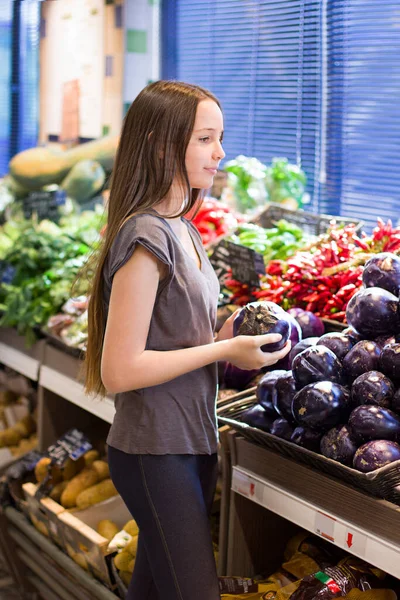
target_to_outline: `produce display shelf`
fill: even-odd
[[[14,348],[7,344],[0,342],[0,362],[32,380],[37,381],[39,372],[40,364],[39,360],[28,355],[21,351]]]
[[[97,399],[93,399],[85,394],[82,384],[50,367],[42,365],[40,371],[39,381],[40,385],[90,413],[111,424],[113,420],[115,412],[114,402],[111,398]]]
[[[40,591],[42,597],[75,600],[117,600],[117,596],[80,567],[34,528],[23,515],[13,508],[7,507],[5,511],[5,517],[9,523],[8,534],[15,545],[15,550],[21,561],[28,569],[24,575],[32,585]]]
[[[232,469],[232,491],[263,507],[288,521],[324,538],[339,547],[400,579],[400,508],[384,500],[374,498],[331,478],[255,445],[242,438],[236,438],[236,463]]]

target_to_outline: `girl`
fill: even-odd
[[[263,353],[260,348],[263,344],[279,341],[280,335],[244,336],[232,337],[233,316],[228,320],[217,337],[213,340],[219,285],[195,227],[182,217],[201,201],[203,191],[210,188],[222,157],[223,118],[218,100],[209,92],[197,86],[178,82],[159,81],[146,87],[133,102],[125,119],[114,168],[108,211],[107,230],[94,281],[89,308],[89,337],[86,358],[86,387],[88,393],[104,394],[106,390],[116,394],[116,414],[107,440],[111,477],[140,529],[136,562],[128,594],[129,600],[216,600],[220,598],[208,518],[212,504],[217,476],[217,451],[218,435],[215,408],[217,385],[217,361],[229,361],[243,369],[253,369],[276,363],[289,351],[289,346],[276,353]]]

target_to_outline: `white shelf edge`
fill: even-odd
[[[32,380],[37,381],[38,379],[39,367],[40,365],[39,360],[33,358],[26,354],[7,345],[0,341],[0,362]]]
[[[41,386],[51,391],[94,415],[111,424],[113,421],[115,410],[113,399],[108,398],[100,399],[93,399],[85,394],[83,386],[77,381],[60,373],[52,368],[42,365],[40,371],[39,382]]]
[[[231,490],[237,493],[307,530],[326,539],[337,546],[394,576],[400,579],[400,542],[396,545],[344,520],[337,514],[329,513],[321,507],[309,503],[278,486],[241,467],[233,466]],[[351,549],[347,546],[347,542],[349,533],[353,536]]]

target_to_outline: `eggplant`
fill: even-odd
[[[261,350],[265,352],[275,352],[280,350],[284,347],[290,336],[291,328],[287,314],[277,305],[271,302],[254,302],[246,305],[241,310],[235,318],[233,324],[233,330],[234,336],[239,335],[258,335],[272,333],[281,334],[282,338],[280,341],[262,346]]]
[[[235,389],[240,391],[245,389],[256,375],[259,373],[259,370],[247,370],[241,369],[230,363],[226,363],[225,368],[224,374],[223,378],[224,378],[225,387]]]
[[[270,433],[275,436],[283,439],[290,440],[293,433],[293,427],[283,418],[277,418],[273,423],[271,427]]]
[[[361,335],[354,330],[353,328],[349,327],[347,327],[341,331],[342,334],[348,336],[352,340],[354,345],[363,339]]]
[[[356,439],[362,443],[372,440],[387,440],[398,441],[400,438],[400,417],[390,410],[379,406],[369,405],[363,405],[355,408],[350,415],[348,423],[352,430]]]
[[[320,452],[320,444],[322,436],[322,433],[300,426],[295,428],[291,437],[289,440],[299,446],[303,447],[318,453]]]
[[[394,344],[399,342],[399,336],[397,335],[386,335],[382,336],[378,336],[374,341],[383,349],[386,345],[389,345]]]
[[[311,338],[304,339],[293,346],[288,356],[289,356],[289,368],[293,367],[292,366],[293,361],[296,356],[304,350],[308,348],[317,344],[319,338],[317,337],[309,337]]]
[[[331,429],[322,437],[320,446],[321,452],[325,457],[329,458],[348,466],[352,466],[354,456],[358,448],[358,445],[349,426],[347,425],[340,425]]]
[[[302,334],[301,329],[295,318],[290,315],[286,312],[286,317],[289,323],[290,327],[290,334],[289,339],[291,343],[292,348],[300,342],[302,338]],[[289,353],[277,362],[273,367],[275,369],[282,369],[289,370],[291,367]]]
[[[365,405],[376,405],[385,408],[391,408],[395,390],[392,381],[382,373],[377,371],[369,371],[359,376],[354,382],[351,389],[352,400],[354,406]]]
[[[253,427],[257,428],[266,432],[270,432],[271,427],[277,415],[273,416],[260,405],[255,403],[255,405],[246,410],[240,417],[241,421]]]
[[[323,322],[318,316],[313,313],[309,311],[304,310],[300,308],[293,308],[286,311],[290,314],[295,318],[301,329],[302,334],[302,338],[315,337],[319,337],[323,335],[325,331],[325,327]]]
[[[287,371],[281,370],[273,370],[275,371],[268,372],[262,377],[257,386],[256,394],[258,402],[266,410],[277,418],[277,414],[274,407],[274,403],[276,403],[277,389],[277,382],[281,377],[286,376]]]
[[[388,335],[398,332],[400,328],[399,311],[399,299],[394,295],[388,291],[377,287],[372,287],[358,291],[350,300],[347,306],[346,313],[346,319],[350,326],[366,338],[374,338],[380,335]]]
[[[346,375],[350,380],[354,380],[359,376],[369,371],[379,371],[379,360],[381,352],[381,349],[376,342],[366,340],[362,340],[353,347],[343,359],[343,365]]]
[[[298,424],[305,427],[318,430],[322,432],[327,430],[341,423],[346,422],[351,410],[350,395],[349,391],[344,387],[336,383],[329,381],[321,381],[307,385],[294,396],[292,407],[293,416]]]
[[[296,384],[292,372],[288,371],[277,378],[276,383],[276,392],[272,399],[273,406],[276,412],[290,423],[294,422],[292,411],[292,402],[296,392]]]
[[[311,383],[319,381],[330,381],[338,383],[342,383],[344,379],[344,375],[342,366],[335,354],[330,350],[324,346],[316,346],[310,347],[299,354],[294,358],[292,366],[293,375],[295,379],[298,390]]]
[[[366,263],[364,267],[362,278],[363,283],[366,288],[375,287],[384,289],[398,297],[400,289],[400,258],[395,254],[387,252],[382,252],[370,258]]]
[[[341,362],[354,345],[354,342],[351,337],[339,332],[330,332],[320,337],[318,341],[318,345],[323,345],[331,350],[337,357]]]
[[[380,365],[382,372],[390,378],[396,380],[400,380],[400,343],[393,344],[387,345],[383,348],[380,358]]]
[[[400,389],[397,389],[395,393],[392,402],[392,410],[398,414],[400,415]]]
[[[400,460],[400,445],[392,441],[384,440],[376,440],[365,443],[357,450],[354,457],[353,464],[354,468],[365,473],[373,471],[393,462]]]

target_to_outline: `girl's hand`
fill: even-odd
[[[225,322],[216,336],[214,340],[216,342],[226,340],[233,338],[233,323],[235,318],[241,310],[239,307]]]
[[[233,338],[226,343],[229,343],[227,360],[237,367],[246,370],[260,369],[264,367],[273,365],[286,356],[291,348],[291,343],[289,340],[281,351],[273,352],[263,352],[260,348],[264,345],[279,342],[283,337],[279,334],[266,334],[262,335],[250,336],[240,335]]]

